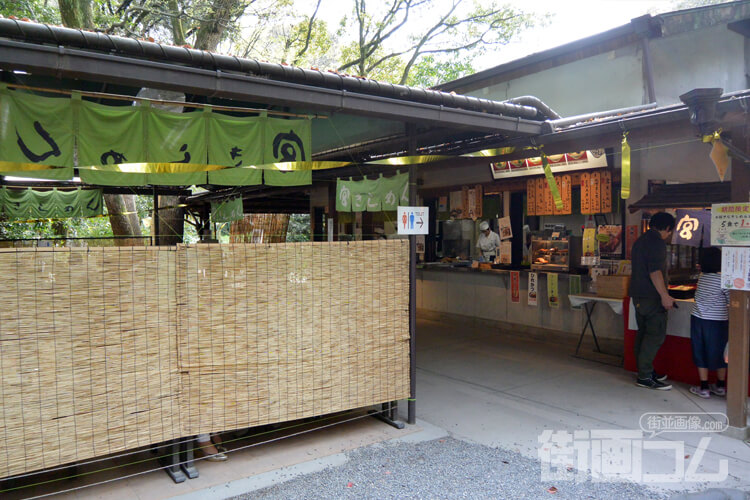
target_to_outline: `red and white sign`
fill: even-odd
[[[538,306],[538,300],[537,296],[538,292],[538,274],[534,272],[530,272],[528,278],[528,306]]]

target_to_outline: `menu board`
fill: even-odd
[[[548,190],[545,179],[540,177],[536,179],[536,207],[537,207],[536,211],[537,215],[547,215],[546,193]]]
[[[722,250],[722,288],[737,290],[750,291],[750,247],[724,247]]]
[[[476,220],[478,217],[476,213],[476,190],[472,188],[467,188],[467,202],[466,206],[467,208],[467,217]]]
[[[451,217],[456,218],[463,218],[463,195],[462,191],[452,191],[449,196],[450,212]]]
[[[591,190],[590,199],[590,203],[591,213],[601,213],[601,176],[600,172],[592,172],[590,178]]]
[[[612,177],[610,172],[605,170],[601,172],[601,180],[600,189],[601,205],[600,209],[601,213],[612,213]]]
[[[528,179],[526,184],[527,202],[527,215],[532,216],[537,215],[536,208],[536,183],[535,179]]]
[[[591,179],[591,175],[588,173],[583,173],[580,178],[581,206],[581,214],[591,214],[591,187],[590,183]]]
[[[461,218],[471,218],[469,214],[471,210],[469,203],[469,190],[468,186],[463,186],[461,192],[462,201],[463,213]]]
[[[711,244],[717,246],[750,246],[750,203],[734,203],[730,204],[716,204],[712,205],[711,216]]]
[[[474,187],[475,197],[474,213],[477,218],[481,218],[483,215],[483,190],[481,184],[478,184]]]
[[[564,214],[572,214],[572,180],[570,175],[562,175],[562,187],[561,194],[564,206],[563,211]]]

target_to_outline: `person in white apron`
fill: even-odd
[[[480,250],[481,254],[485,261],[493,261],[498,254],[500,245],[500,239],[499,235],[491,230],[487,221],[482,221],[479,227],[480,231],[480,235],[477,242],[477,248]]]

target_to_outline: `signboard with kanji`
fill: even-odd
[[[712,205],[711,216],[711,244],[715,246],[750,246],[750,203],[734,203],[730,204],[716,204]]]

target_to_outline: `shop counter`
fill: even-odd
[[[690,318],[693,308],[694,300],[677,300],[678,308],[668,311],[667,336],[654,361],[654,368],[657,372],[667,374],[670,380],[696,385],[700,384],[697,369],[693,362],[690,334]],[[628,312],[625,318],[624,367],[631,372],[637,372],[634,351],[635,337],[638,329],[635,314],[635,309],[630,298],[625,298],[625,307]],[[711,381],[716,376],[711,372]]]
[[[572,308],[569,298],[570,274],[558,273],[559,307],[550,307],[547,298],[547,273],[538,272],[537,291],[537,306],[528,305],[528,270],[520,270],[520,302],[512,302],[510,271],[497,269],[480,270],[463,267],[454,268],[449,265],[429,265],[417,270],[417,307],[419,312],[437,316],[443,315],[463,318],[473,322],[494,322],[503,327],[515,328],[518,333],[534,335],[541,329],[543,335],[553,335],[557,332],[578,339],[586,318],[583,308]],[[594,310],[592,320],[599,341],[606,339],[617,344],[617,351],[622,340],[623,323],[621,316],[616,315],[608,306]],[[583,292],[588,288],[588,278],[584,276],[582,280]]]

